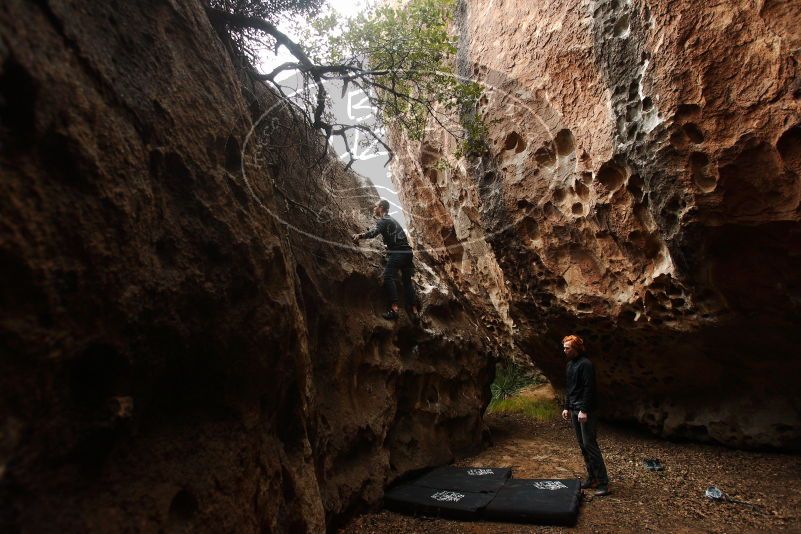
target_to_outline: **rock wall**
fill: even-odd
[[[481,415],[488,401],[495,346],[463,297],[421,264],[419,279],[427,317],[421,328],[402,319],[396,326],[377,318],[384,305],[379,282],[381,252],[348,247],[349,235],[366,227],[375,192],[328,157],[318,137],[303,129],[265,88],[242,80],[199,3],[192,0],[118,2],[12,1],[0,5],[0,271],[0,530],[7,532],[116,532],[120,531],[321,532],[361,506],[380,498],[385,484],[409,470],[441,463],[478,448],[485,436]]]
[[[530,2],[466,0],[460,4],[455,31],[459,36],[459,73],[485,86],[477,111],[488,127],[487,151],[459,161],[451,157],[455,142],[434,125],[421,143],[406,142],[395,133],[393,141],[400,155],[395,171],[407,205],[418,207],[411,216],[418,242],[429,249],[442,270],[479,308],[479,312],[510,335],[556,385],[564,382],[560,338],[574,330],[586,336],[598,373],[605,416],[642,423],[660,435],[719,441],[728,445],[801,448],[801,223],[801,57],[801,3],[780,1],[716,2],[622,0]]]

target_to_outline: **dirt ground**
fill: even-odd
[[[487,522],[465,522],[405,516],[380,509],[360,516],[339,532],[357,534],[460,533],[587,532],[777,532],[801,532],[801,455],[741,451],[710,445],[668,442],[631,429],[602,424],[599,431],[599,440],[610,476],[612,493],[605,497],[595,497],[585,491],[577,525],[573,529]],[[487,419],[495,444],[481,453],[456,464],[462,466],[511,467],[515,478],[564,478],[583,477],[583,465],[572,428],[561,420],[537,422],[518,415],[489,415]],[[704,490],[713,483],[733,498],[753,503],[757,509],[740,504],[712,502],[704,497]],[[659,458],[666,468],[661,472],[650,472],[641,465],[644,458]]]

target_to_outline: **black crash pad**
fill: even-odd
[[[458,519],[477,519],[480,512],[494,497],[496,493],[483,493],[461,492],[443,489],[426,487],[413,484],[401,484],[387,491],[384,496],[384,503],[386,507],[392,510],[405,513],[426,515]]]
[[[488,519],[542,524],[563,525],[575,525],[577,518],[581,494],[580,481],[576,479],[541,479],[535,480],[511,479],[500,489],[484,510],[483,516]]]
[[[510,468],[485,468],[444,466],[429,471],[410,483],[417,486],[461,492],[475,493],[496,492],[510,479],[512,473]]]

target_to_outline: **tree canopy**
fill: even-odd
[[[273,24],[301,17],[311,18],[319,14],[324,6],[326,0],[208,0],[208,7],[223,12],[265,20]],[[269,44],[263,42],[265,36],[259,31],[252,28],[242,27],[230,32],[238,51],[244,55],[254,64],[258,61],[260,44]],[[267,40],[274,46],[274,40],[267,35]]]
[[[371,6],[354,18],[343,20],[332,12],[319,14],[301,28],[302,38],[296,42],[278,29],[256,0],[250,0],[244,11],[220,5],[226,0],[219,0],[208,7],[210,18],[223,23],[245,50],[252,50],[253,39],[268,38],[276,48],[284,46],[294,58],[268,72],[252,72],[253,76],[273,85],[282,96],[288,98],[277,80],[280,74],[290,71],[299,73],[304,79],[304,89],[297,105],[302,116],[312,128],[320,130],[326,137],[341,136],[349,153],[347,132],[358,128],[378,141],[392,154],[380,134],[385,125],[401,128],[411,139],[421,139],[428,122],[432,120],[458,139],[460,152],[477,150],[483,139],[483,126],[474,114],[475,104],[482,90],[472,81],[460,79],[456,73],[456,37],[449,31],[456,7],[455,0],[411,0],[402,6],[379,5]],[[338,123],[329,112],[330,101],[326,84],[331,81],[343,83],[343,95],[349,86],[361,89],[377,112],[377,123],[373,125]],[[288,2],[297,13],[319,12],[320,0],[309,2]]]

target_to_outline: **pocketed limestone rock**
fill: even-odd
[[[454,141],[433,123],[421,144],[392,136],[399,156],[395,171],[406,205],[418,207],[410,216],[419,244],[431,248],[438,267],[487,316],[558,385],[565,380],[560,338],[573,331],[585,337],[596,365],[605,416],[639,422],[659,434],[717,441],[735,446],[801,448],[801,328],[801,90],[798,61],[797,2],[725,3],[563,0],[528,4],[472,0],[462,3],[454,29],[459,36],[459,72],[485,88],[475,111],[487,126],[487,151],[454,161]],[[427,167],[448,168],[435,188],[425,177]],[[458,258],[438,251],[459,250]]]

